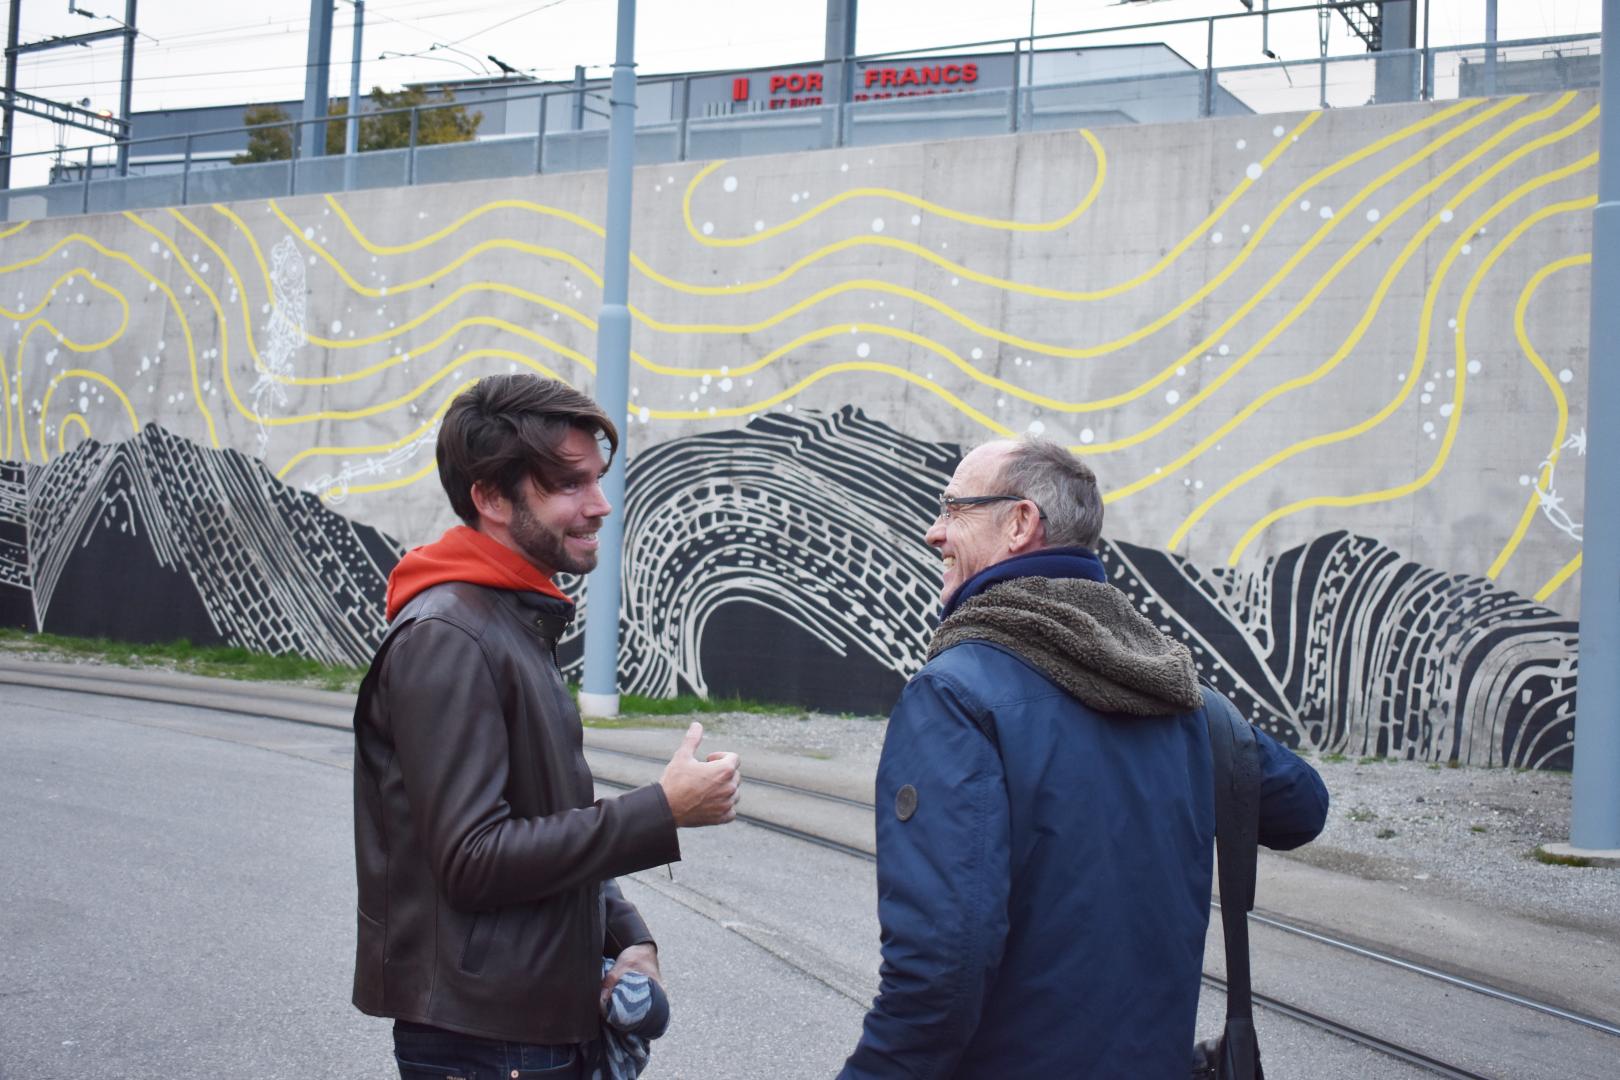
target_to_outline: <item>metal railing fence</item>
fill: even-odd
[[[841,69],[837,102],[800,108],[696,115],[691,107],[693,82],[783,70],[779,67],[643,78],[637,89],[668,88],[646,95],[636,128],[636,159],[645,164],[1052,129],[1542,91],[1597,85],[1600,34],[1577,35],[1413,49],[1216,67],[1213,29],[1204,67],[1064,80],[1034,78],[1049,55],[1031,46],[1080,34],[1048,35],[851,58],[825,66]],[[299,150],[307,124],[346,124],[343,114],[136,139],[82,148],[70,162],[54,150],[12,158],[56,158],[54,183],[0,192],[0,220],[32,218],[605,168],[608,132],[588,106],[603,90],[554,85],[487,101],[437,103],[362,113],[362,123],[392,114],[409,113],[408,143],[403,147],[306,158]],[[858,65],[907,58],[969,55],[965,50],[1010,44],[1015,75],[1011,87],[856,101],[851,78]],[[422,143],[422,115],[437,109],[477,109],[479,105],[504,104],[509,116],[533,114],[534,130],[452,143]],[[198,146],[267,129],[287,130],[290,155],[283,159],[234,165],[198,153]],[[147,162],[148,172],[107,177],[125,148],[142,168],[140,146],[171,155],[169,162]],[[1215,24],[1229,15],[1142,25]]]

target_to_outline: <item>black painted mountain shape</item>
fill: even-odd
[[[6,462],[0,483],[9,495],[0,504],[0,582],[13,583],[0,594],[0,617],[8,626],[143,641],[187,639],[203,643],[230,643],[269,653],[296,653],[334,663],[365,664],[383,630],[382,604],[387,574],[402,552],[398,544],[375,529],[349,521],[272,476],[258,460],[232,450],[213,450],[150,425],[129,441],[109,445],[88,441],[42,466]]]

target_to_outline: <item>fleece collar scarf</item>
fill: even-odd
[[[929,648],[929,658],[962,641],[985,641],[1011,651],[1088,707],[1101,712],[1147,717],[1184,714],[1203,705],[1194,663],[1186,646],[1165,636],[1135,608],[1125,594],[1107,583],[1081,578],[1025,577],[1000,582],[967,599],[941,624]]]
[[[451,528],[436,542],[413,549],[402,558],[389,576],[386,598],[386,617],[390,622],[410,600],[430,587],[447,582],[462,582],[512,591],[537,593],[572,603],[549,577],[516,552],[474,529],[462,525]]]
[[[1076,546],[1043,549],[1014,556],[985,568],[963,583],[943,607],[940,617],[943,623],[968,599],[1000,583],[1024,577],[1036,577],[1066,579],[1077,578],[1098,582],[1106,582],[1106,573],[1099,557],[1088,548]]]

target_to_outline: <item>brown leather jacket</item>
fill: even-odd
[[[409,602],[396,618],[363,683],[355,716],[355,825],[358,886],[358,940],[353,1002],[362,1011],[491,1038],[541,1044],[579,1042],[598,1036],[601,958],[652,938],[612,877],[680,859],[675,822],[658,784],[595,803],[578,714],[555,664],[554,643],[572,616],[572,605],[540,595],[451,582],[429,588]]]

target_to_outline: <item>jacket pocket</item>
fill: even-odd
[[[499,911],[475,913],[466,939],[460,964],[460,969],[469,974],[476,974],[481,971],[499,918]]]

